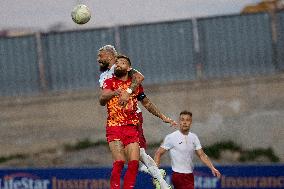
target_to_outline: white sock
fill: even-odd
[[[168,189],[169,185],[167,183],[164,179],[163,176],[157,166],[151,166],[153,167],[149,167],[148,169],[150,173],[152,176],[153,177],[157,179],[158,179],[159,183],[160,183],[161,189]]]
[[[150,174],[149,170],[148,170],[147,166],[140,161],[139,162],[139,171],[149,174]]]
[[[154,178],[158,179],[159,183],[160,183],[161,189],[168,189],[168,185],[166,181],[164,180],[162,175],[154,160],[147,154],[146,155],[145,149],[141,148],[140,149],[140,158],[142,162],[148,169],[150,175]]]

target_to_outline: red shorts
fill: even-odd
[[[146,149],[147,145],[146,147],[146,140],[144,134],[142,124],[143,126],[143,121],[142,112],[139,112],[138,115],[139,121],[139,125],[137,127],[139,134],[139,144],[140,148],[142,148]]]
[[[119,140],[124,144],[122,145],[126,146],[131,143],[139,142],[139,135],[136,126],[109,126],[111,127],[106,127],[106,135],[107,141],[108,143],[115,140]]]
[[[181,173],[173,172],[172,177],[172,184],[173,182],[174,189],[194,189],[194,178],[193,173]]]

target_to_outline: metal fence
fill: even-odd
[[[121,27],[119,31],[120,35],[121,43],[120,42],[121,51],[130,56],[136,68],[144,74],[145,78],[145,84],[164,83],[173,81],[188,80],[196,79],[195,60],[194,62],[193,35],[192,22],[190,21],[185,21],[164,23]]]
[[[241,76],[273,73],[275,69],[272,62],[272,42],[269,16],[266,14],[259,14],[255,15],[233,16],[212,18],[210,19],[202,19],[198,21],[198,25],[200,38],[201,53],[204,76],[206,78],[210,78],[234,76]]]
[[[145,74],[145,84],[151,84],[200,79],[247,76],[276,73],[284,68],[284,13],[277,13],[277,39],[276,43],[272,41],[271,20],[269,14],[238,15],[158,23],[124,26],[118,27],[44,34],[12,38],[0,38],[0,96],[36,94],[43,90],[56,91],[98,87],[99,70],[96,61],[97,49],[106,44],[114,44],[120,52],[128,55],[132,59],[133,67]]]
[[[15,95],[20,95],[38,93],[39,91],[39,76],[37,56],[36,41],[35,36],[24,36],[26,37],[6,38],[1,38],[0,41],[0,95],[4,96]]]
[[[276,56],[277,64],[280,70],[284,71],[284,12],[280,12],[282,13],[278,13],[276,18],[277,28],[277,39],[276,48],[277,48],[276,52],[277,58]]]
[[[98,30],[92,30],[75,32],[57,33],[44,34],[41,38],[42,43],[43,55],[44,59],[43,60],[45,66],[46,80],[48,89],[54,91],[70,89],[77,89],[84,88],[97,87],[98,79],[99,78],[98,65],[96,61],[97,52],[100,47],[106,44],[114,44],[114,34],[112,29],[102,29]]]

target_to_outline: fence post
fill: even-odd
[[[115,46],[118,51],[121,52],[121,48],[120,33],[119,26],[115,26],[114,28],[114,32]]]
[[[36,40],[37,56],[39,71],[40,87],[40,91],[44,93],[47,92],[48,88],[47,87],[47,83],[45,75],[45,68],[44,63],[43,52],[41,40],[41,34],[42,33],[38,32],[35,34]]]
[[[193,35],[193,39],[194,53],[196,62],[195,66],[196,64],[196,73],[197,79],[202,79],[203,75],[202,70],[203,72],[202,64],[200,56],[201,55],[200,50],[200,45],[198,29],[197,20],[198,19],[194,18],[192,20]]]
[[[278,41],[277,36],[279,31],[278,30],[277,25],[278,21],[277,18],[277,13],[276,11],[272,11],[268,13],[268,14],[270,18],[271,35],[272,39],[272,61],[276,70],[276,71],[280,71],[280,67],[278,63],[278,53],[277,49]]]

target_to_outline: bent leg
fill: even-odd
[[[168,189],[169,187],[169,186],[165,180],[164,181],[164,176],[162,174],[160,170],[157,166],[155,162],[145,151],[145,149],[141,148],[140,149],[140,160],[145,164],[149,171],[149,173],[151,176],[159,181],[161,189]]]

